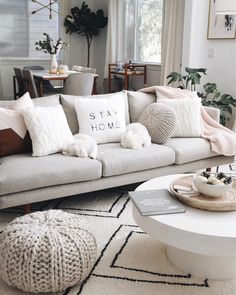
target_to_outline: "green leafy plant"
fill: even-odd
[[[220,120],[221,124],[225,125],[226,121],[229,120],[232,113],[232,106],[236,107],[236,100],[229,94],[221,94],[220,90],[217,87],[216,83],[206,83],[203,87],[205,92],[197,92],[198,96],[202,98],[202,105],[214,107],[220,109]],[[185,67],[186,74],[185,75],[175,72],[170,73],[167,77],[168,81],[168,85],[174,83],[178,87],[184,89],[188,89],[192,91],[196,91],[196,85],[201,84],[201,79],[202,75],[206,75],[207,69],[203,68],[191,68]]]
[[[197,68],[195,69],[186,67],[185,69],[186,73],[187,74],[183,75],[177,72],[171,72],[167,77],[168,80],[169,78],[168,84],[177,83],[178,88],[187,89],[194,91],[196,90],[196,85],[200,83],[202,75],[206,75],[207,68]]]
[[[44,53],[55,54],[59,54],[60,50],[68,46],[68,43],[64,42],[63,42],[61,38],[56,41],[56,43],[55,44],[53,38],[50,37],[49,34],[45,33],[43,33],[45,40],[40,40],[35,43],[35,49],[39,51],[43,51]]]
[[[94,36],[98,36],[100,31],[100,29],[105,28],[107,24],[108,18],[104,16],[104,11],[100,9],[96,11],[96,13],[91,11],[88,7],[88,6],[84,1],[81,6],[81,8],[75,7],[71,9],[71,15],[69,15],[65,18],[64,25],[66,28],[66,33],[72,34],[76,34],[87,37],[86,38],[87,44],[87,65],[89,68],[90,60],[90,49],[92,41]]]
[[[220,109],[220,120],[223,125],[225,125],[227,119],[228,120],[229,120],[232,113],[232,106],[236,107],[236,101],[231,95],[227,94],[221,94],[221,93],[218,89],[216,83],[208,83],[203,86],[205,91],[205,93],[198,93],[198,94],[202,99],[202,103],[204,106],[208,106],[215,107],[219,109]]]

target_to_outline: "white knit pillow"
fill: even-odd
[[[125,110],[125,103],[123,99],[118,100],[115,98],[101,98],[97,99],[83,98],[78,98],[75,103],[75,107],[79,124],[79,132],[89,135],[95,139],[99,143],[120,142],[121,138],[121,134],[126,131]]]
[[[193,98],[195,99],[190,98],[168,99],[159,99],[158,102],[165,104],[171,107],[175,111],[177,118],[177,124],[175,132],[172,137],[200,137],[201,135],[202,130],[201,111],[201,99],[198,97]]]
[[[63,147],[73,142],[73,136],[70,130],[63,110],[61,106],[55,107],[39,107],[29,108],[22,111],[23,116],[32,141],[33,151],[33,156],[43,156],[59,152],[61,151]]]
[[[168,139],[172,137],[176,129],[177,123],[177,118],[175,112],[172,108],[165,104],[160,103],[158,102],[159,103],[154,103],[147,106],[143,111],[138,119],[138,121],[146,127],[151,137],[152,142],[157,144],[161,144],[165,143]]]

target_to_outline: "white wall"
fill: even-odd
[[[183,61],[182,59],[183,70],[185,66],[194,67],[203,67],[207,68],[208,76],[203,79],[203,82],[216,82],[222,93],[228,93],[232,95],[236,98],[236,40],[208,40],[207,37],[208,19],[209,1],[205,0],[187,0],[185,10],[184,38],[183,45]],[[213,58],[208,56],[213,49]]]

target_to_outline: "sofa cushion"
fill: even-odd
[[[56,106],[60,105],[60,95],[58,94],[53,94],[53,95],[41,97],[36,98],[32,99],[32,101],[35,107],[36,106],[40,106],[44,107],[45,105],[45,107],[52,106]]]
[[[150,147],[139,150],[121,148],[120,143],[112,143],[108,144],[98,145],[98,154],[97,159],[101,161],[103,165],[103,176],[106,177],[115,175],[119,175],[139,171],[151,169],[159,167],[173,164],[175,160],[175,154],[173,150],[167,147],[159,145],[153,144]]]
[[[217,154],[216,153],[211,151],[210,143],[208,140],[201,138],[170,138],[164,145],[174,150],[176,154],[175,157],[175,163],[178,164],[182,164],[195,161],[206,158],[217,156]]]
[[[137,122],[140,115],[146,106],[155,102],[156,102],[156,95],[151,93],[145,93],[133,91],[127,91],[128,100],[129,108],[130,122],[132,123]]]
[[[22,154],[20,155],[14,155],[2,158],[1,160],[0,179],[0,195],[29,190],[39,188],[57,185],[97,179],[101,178],[102,166],[100,162],[96,160],[66,156],[59,154],[36,158],[32,157],[28,154]]]

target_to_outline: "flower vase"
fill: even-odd
[[[50,67],[49,72],[54,74],[57,73],[58,67],[57,57],[56,54],[51,54],[51,56]]]

